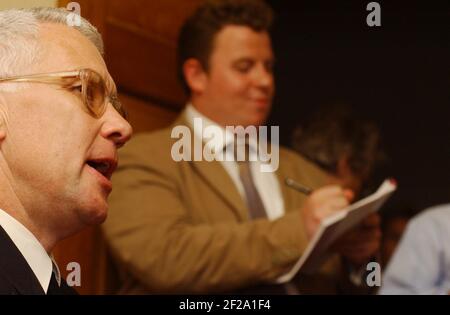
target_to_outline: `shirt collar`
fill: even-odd
[[[0,224],[5,231],[19,250],[32,270],[45,292],[47,292],[51,277],[53,271],[59,285],[61,280],[60,273],[58,268],[52,257],[50,257],[41,244],[31,232],[17,220],[1,209],[0,210]]]
[[[194,132],[194,136],[198,139],[203,139],[203,130],[208,127],[215,127],[220,134],[220,137],[215,137],[209,140],[204,145],[214,152],[214,148],[219,148],[224,149],[229,146],[233,144],[235,140],[234,133],[221,126],[198,111],[192,104],[193,103],[188,103],[186,107],[185,114],[186,120],[190,125]],[[257,142],[251,141],[247,144],[249,144],[251,154],[257,154],[258,146]],[[200,118],[202,123],[202,128],[194,128],[194,119]],[[235,125],[230,127],[236,127]]]

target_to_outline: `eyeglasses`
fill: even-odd
[[[0,83],[9,82],[26,82],[39,83],[54,84],[62,86],[65,89],[72,91],[78,91],[81,95],[82,100],[88,113],[96,118],[100,118],[105,113],[108,103],[111,103],[113,107],[117,110],[122,117],[127,118],[127,113],[119,100],[116,93],[111,93],[107,95],[107,90],[105,82],[100,74],[93,70],[89,69],[81,69],[81,70],[65,72],[59,72],[44,74],[39,74],[19,76],[0,79]]]

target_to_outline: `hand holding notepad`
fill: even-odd
[[[376,192],[369,196],[356,202],[345,208],[323,219],[316,230],[303,254],[289,273],[277,279],[277,283],[284,283],[289,281],[298,273],[313,273],[318,269],[330,253],[330,248],[340,236],[359,224],[362,220],[370,214],[378,211],[385,202],[396,189],[396,183],[392,180],[385,180]]]

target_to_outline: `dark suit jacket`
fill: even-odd
[[[32,270],[23,256],[3,228],[0,225],[0,295],[46,295]],[[60,289],[53,294],[70,295],[77,294],[75,290],[67,285],[64,280],[62,280]]]

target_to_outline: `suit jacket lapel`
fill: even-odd
[[[220,162],[214,160],[210,162],[203,159],[200,161],[194,161],[193,150],[190,153],[191,159],[190,164],[204,179],[211,187],[233,210],[239,221],[244,221],[248,220],[248,212],[245,203],[234,184],[232,180]],[[185,117],[185,113],[183,112],[171,127],[183,125],[187,126],[191,132],[191,143],[193,147],[195,137],[193,129],[187,121]]]
[[[229,204],[240,221],[244,221],[248,219],[248,211],[242,198],[228,174],[220,163],[216,161],[209,162],[203,160],[201,161],[191,162],[192,165],[218,195],[219,195]]]
[[[275,174],[278,180],[279,185],[282,197],[283,198],[284,208],[285,211],[290,211],[291,209],[291,205],[289,196],[289,192],[286,188],[285,180],[286,176],[286,174],[283,169],[281,165],[283,164],[281,163],[280,162],[279,168],[276,172]]]
[[[5,278],[9,280],[12,286],[16,288],[17,292],[24,295],[44,295],[45,293],[35,275],[23,256],[3,228],[0,225],[0,250],[1,254],[0,261],[0,272]]]

